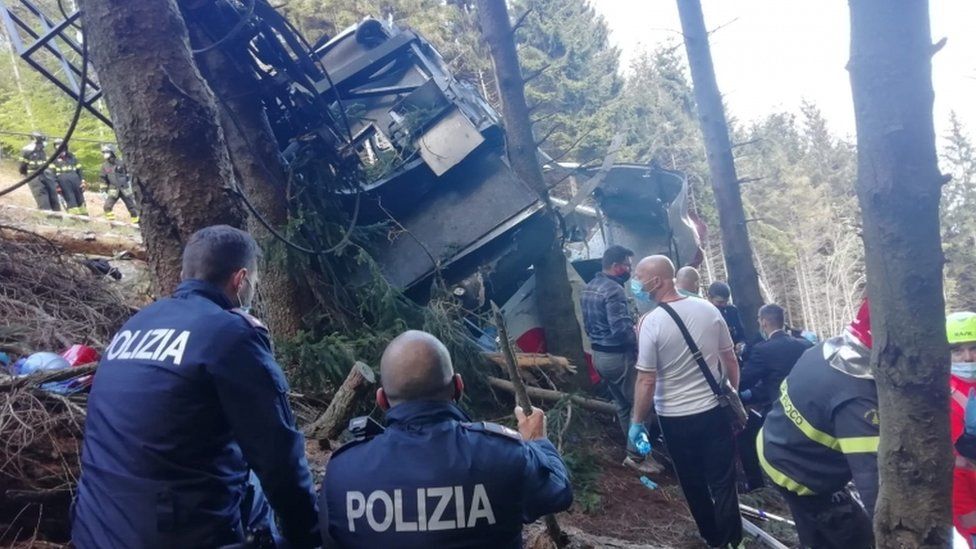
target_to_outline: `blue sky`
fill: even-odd
[[[835,133],[853,137],[854,121],[848,73],[844,68],[849,55],[849,15],[847,2],[838,0],[702,0],[706,26],[711,29],[721,26],[710,38],[718,82],[732,116],[747,122],[777,111],[797,111],[802,99],[810,100],[820,106]],[[955,110],[971,135],[976,135],[976,30],[976,0],[931,0],[931,21],[933,41],[947,36],[947,45],[933,59],[933,83],[936,94],[935,113],[937,135],[943,136],[947,128],[949,112]],[[610,26],[612,42],[621,49],[623,67],[641,50],[681,41],[680,26],[675,0],[589,0]]]

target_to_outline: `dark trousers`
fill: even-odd
[[[764,478],[756,447],[756,438],[764,422],[764,416],[754,411],[750,410],[748,415],[749,419],[744,429],[736,436],[736,444],[739,458],[749,490],[754,490],[764,486]]]
[[[81,186],[81,178],[74,172],[69,173],[63,173],[58,176],[58,182],[61,188],[63,197],[68,208],[72,210],[85,207],[85,201],[83,192]]]
[[[57,183],[53,175],[46,172],[40,174],[29,182],[28,186],[34,197],[38,209],[43,210],[60,211],[60,203],[57,190]]]
[[[687,503],[701,535],[710,547],[736,546],[742,539],[742,526],[735,480],[735,445],[731,425],[724,411],[717,407],[709,411],[688,416],[672,417],[659,416],[660,425],[680,484]]]
[[[103,205],[103,209],[105,213],[111,213],[120,196],[131,217],[136,217],[139,215],[134,200],[132,191],[130,187],[122,188],[110,185],[107,193],[107,197]]]
[[[845,490],[823,495],[801,496],[780,488],[793,516],[801,546],[808,549],[870,549],[874,542],[871,520],[862,506]]]

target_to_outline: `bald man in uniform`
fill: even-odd
[[[381,435],[348,443],[333,454],[328,466],[320,498],[320,523],[324,547],[375,548],[521,547],[522,525],[546,515],[567,509],[572,504],[572,492],[565,466],[546,434],[544,413],[535,407],[528,417],[517,407],[518,432],[496,424],[472,421],[457,405],[463,391],[462,377],[454,372],[447,348],[436,337],[421,331],[408,331],[393,339],[381,358],[381,387],[377,392],[377,405],[386,411],[387,428]]]

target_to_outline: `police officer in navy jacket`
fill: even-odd
[[[228,226],[212,226],[192,235],[183,253],[182,282],[171,297],[159,300],[133,316],[114,337],[100,363],[89,400],[79,485],[73,515],[72,539],[78,549],[215,547],[244,541],[247,525],[273,527],[261,489],[280,520],[281,533],[294,548],[318,545],[316,500],[301,433],[296,429],[287,398],[288,384],[273,357],[267,329],[247,312],[255,291],[259,248],[248,234]],[[247,482],[252,471],[261,482],[257,485]]]
[[[351,442],[339,449],[330,459],[320,498],[320,525],[325,547],[371,548],[451,548],[468,547],[521,548],[522,526],[545,515],[568,509],[573,499],[566,468],[552,443],[546,437],[544,412],[535,408],[527,418],[518,408],[519,433],[493,423],[474,423],[456,404],[463,390],[462,378],[454,372],[446,347],[430,334],[410,330],[392,341],[381,359],[382,388],[377,391],[377,404],[387,411],[387,430],[372,438]]]

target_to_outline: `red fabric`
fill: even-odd
[[[99,358],[97,351],[90,347],[84,345],[76,344],[70,347],[60,355],[67,360],[71,367],[80,366],[98,362]]]
[[[535,327],[528,330],[518,337],[515,342],[517,346],[522,352],[531,353],[546,353],[547,351],[544,328],[539,327]],[[601,378],[593,366],[591,354],[585,353],[589,377],[591,384],[596,385],[600,382]]]
[[[953,476],[953,522],[956,528],[973,547],[972,539],[976,532],[976,464],[960,455],[953,449],[956,460]],[[976,387],[976,382],[967,381],[955,376],[951,376],[950,383],[952,394],[950,400],[950,424],[952,441],[956,441],[962,434],[964,429],[964,415],[965,409],[963,403],[968,397],[969,390]]]
[[[862,303],[855,318],[850,324],[846,330],[855,337],[869,349],[872,349],[871,323],[870,316],[869,303],[866,298]]]

